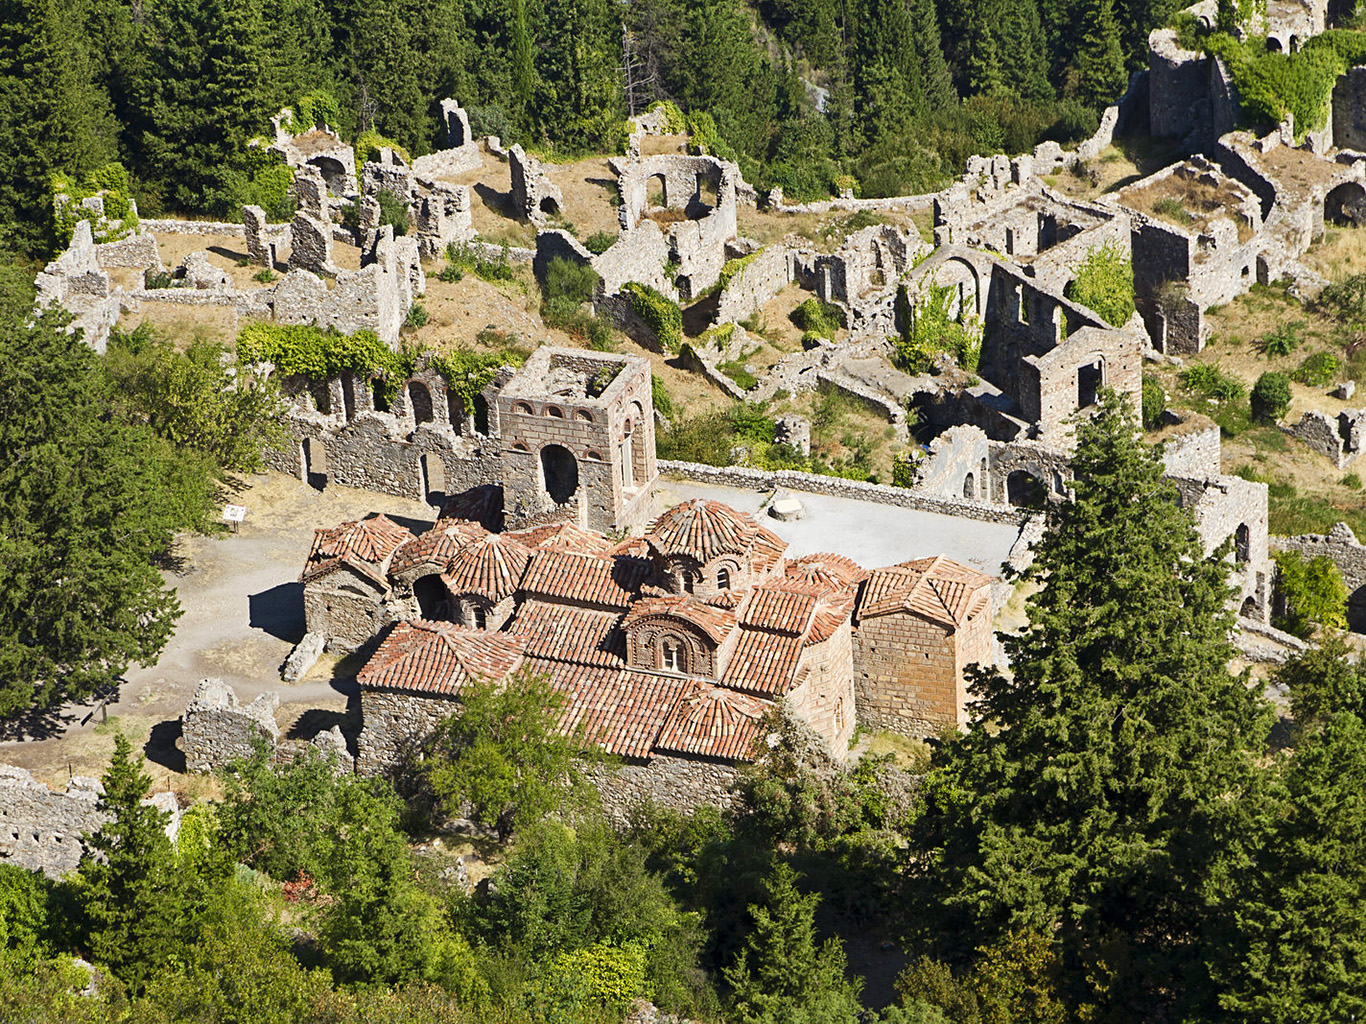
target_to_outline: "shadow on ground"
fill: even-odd
[[[302,583],[288,582],[249,596],[249,625],[287,642],[296,643],[303,637],[305,630]]]
[[[186,761],[184,753],[176,744],[182,735],[182,723],[180,717],[156,723],[152,728],[148,739],[144,747],[144,753],[148,760],[170,771],[181,774],[186,773]]]

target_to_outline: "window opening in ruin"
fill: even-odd
[[[706,175],[699,175],[697,179],[697,201],[706,207],[713,208],[719,206],[719,183]]]
[[[552,216],[559,214],[559,207],[553,197],[547,196],[541,199],[539,206],[541,212]]]
[[[718,589],[725,590],[729,589],[731,585],[731,581],[730,570],[726,567],[720,567],[717,572],[717,583]]]
[[[662,643],[662,667],[666,670],[676,672],[682,672],[683,659],[681,644],[675,639],[665,639]]]
[[[983,497],[989,500],[990,496],[988,492],[989,485],[988,468],[988,463],[986,458],[980,459],[979,473],[979,477],[982,481],[981,487],[983,492]]]
[[[430,504],[444,505],[446,487],[444,476],[444,464],[438,455],[429,452],[422,455],[420,462],[421,487],[423,499]]]
[[[1027,325],[1030,323],[1029,298],[1028,294],[1023,285],[1019,287],[1018,319],[1021,324]]]
[[[1088,408],[1096,404],[1103,384],[1104,366],[1103,361],[1098,360],[1092,364],[1080,367],[1078,371],[1078,409]]]
[[[586,410],[579,409],[576,414],[576,417],[580,420],[591,423],[593,420],[592,414]]]
[[[354,419],[356,411],[355,388],[354,376],[348,373],[341,376],[341,383],[345,416],[348,422]]]
[[[1247,524],[1240,524],[1235,531],[1235,559],[1240,564],[1247,563],[1250,559],[1250,530]]]
[[[564,417],[563,411],[559,408],[555,406],[548,406],[545,411],[546,415],[550,417],[563,419]]]
[[[409,382],[408,390],[409,398],[415,423],[419,424],[432,422],[434,418],[431,394],[425,385],[417,381]]]
[[[1015,248],[1015,234],[1012,228],[1007,227],[1005,230],[1005,251],[1007,255],[1013,255]]]
[[[1266,40],[1266,47],[1269,52],[1282,52],[1282,47],[1280,41],[1276,38],[1272,36],[1268,36]]]
[[[447,619],[449,615],[449,596],[438,574],[429,574],[416,580],[413,585],[413,593],[418,603],[421,617],[428,620],[438,621]]]
[[[487,436],[489,432],[489,413],[487,401],[482,394],[476,394],[474,398],[474,417],[476,433]]]
[[[310,382],[310,391],[316,411],[325,414],[332,414],[330,388],[328,380]]]
[[[302,480],[318,490],[324,489],[327,481],[328,467],[325,447],[319,439],[313,438],[308,438],[303,441],[302,452]]]
[[[963,487],[963,498],[971,500],[976,498],[976,493],[975,478],[973,473],[969,472],[965,477]]]
[[[487,614],[484,608],[476,606],[473,610],[472,618],[473,618],[474,627],[481,630],[487,628]]]
[[[514,411],[520,414],[529,415],[533,415],[533,408],[529,403],[519,402],[514,406]]]
[[[463,433],[464,423],[464,407],[463,402],[459,395],[449,389],[446,394],[448,417],[452,431],[457,434]]]
[[[649,178],[647,184],[647,207],[662,207],[667,205],[667,193],[666,180],[663,175],[654,175]]]
[[[1244,600],[1240,609],[1240,615],[1247,618],[1256,618],[1258,609],[1256,598],[1250,596]]]
[[[621,484],[624,490],[634,488],[633,447],[633,423],[628,420],[625,427],[624,436],[620,446],[620,453],[619,458]]]
[[[384,383],[382,379],[376,378],[372,383],[371,387],[373,404],[376,411],[386,413],[390,411],[390,407],[384,391]]]
[[[681,575],[682,583],[684,591],[689,594],[694,593],[695,585],[697,578],[697,574],[688,570],[684,570]]]
[[[1032,474],[1024,470],[1018,470],[1009,474],[1006,481],[1007,500],[1012,505],[1025,508],[1042,509],[1046,503],[1046,489],[1043,483]]]
[[[551,499],[557,505],[566,503],[575,493],[579,484],[577,460],[565,447],[551,444],[542,449],[540,454],[544,488]]]

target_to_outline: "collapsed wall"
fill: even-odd
[[[263,694],[248,705],[239,705],[235,692],[220,679],[206,678],[198,683],[193,697],[182,716],[182,744],[188,772],[210,771],[234,760],[250,758],[258,744],[264,744],[272,752],[279,741],[279,731],[275,721],[279,700],[275,693]]]

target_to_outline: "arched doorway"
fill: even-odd
[[[328,470],[326,449],[321,440],[314,438],[306,438],[302,444],[301,460],[302,480],[318,490],[324,489],[327,481]]]
[[[973,500],[977,497],[976,492],[975,475],[970,472],[965,475],[962,494],[965,499]]]
[[[438,506],[444,505],[446,498],[446,485],[444,475],[444,465],[439,455],[429,452],[423,454],[420,461],[420,483],[423,500]]]
[[[438,574],[431,574],[418,578],[413,585],[413,593],[418,603],[422,618],[435,621],[449,619],[449,597],[447,589]]]
[[[556,504],[564,504],[574,495],[578,487],[578,470],[577,461],[571,452],[559,445],[552,444],[544,447],[540,454],[544,490]]]

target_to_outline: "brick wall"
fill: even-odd
[[[931,735],[946,725],[957,725],[961,720],[965,692],[960,666],[962,660],[957,649],[956,635],[943,627],[908,613],[894,613],[861,620],[853,641],[854,685],[859,722],[866,727],[911,735]]]

